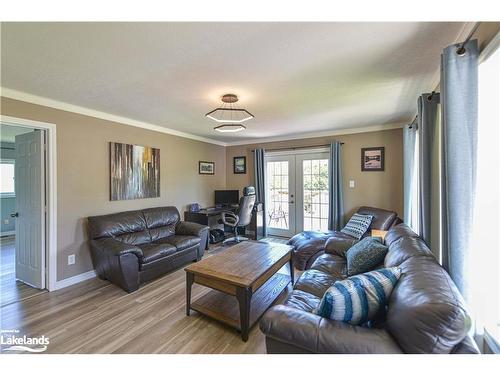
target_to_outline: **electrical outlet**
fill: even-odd
[[[349,182],[349,186],[350,188],[354,188],[355,186],[355,181],[354,180],[350,180]]]
[[[10,219],[5,219],[4,222],[5,225],[8,225],[10,221],[8,220]]]
[[[68,258],[68,265],[72,265],[75,264],[75,254],[71,254],[73,255],[69,255]]]

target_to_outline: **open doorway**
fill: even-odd
[[[47,283],[46,262],[47,258],[46,247],[46,237],[47,219],[46,215],[47,197],[46,191],[47,183],[46,177],[47,163],[45,152],[46,136],[46,130],[30,127],[10,125],[1,121],[0,126],[0,174],[1,226],[0,250],[1,262],[0,272],[1,282],[1,289],[0,304],[3,306],[20,301],[46,291]]]

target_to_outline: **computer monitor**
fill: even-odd
[[[238,204],[239,202],[239,191],[237,190],[216,190],[215,193],[215,205],[229,206],[233,204]]]

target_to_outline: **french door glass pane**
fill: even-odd
[[[268,204],[267,215],[268,227],[289,230],[289,185],[288,180],[289,178],[288,161],[277,161],[275,162],[267,161],[267,176],[268,182],[267,190]]]
[[[328,204],[329,200],[328,179],[328,159],[314,159],[312,160],[304,160],[302,165],[303,179],[303,224],[304,230],[311,230],[328,231]]]

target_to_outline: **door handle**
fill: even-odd
[[[14,217],[18,217],[19,215],[17,211],[16,213],[13,213],[9,215],[14,218]]]
[[[291,201],[288,203],[292,204],[295,202],[293,201]]]

